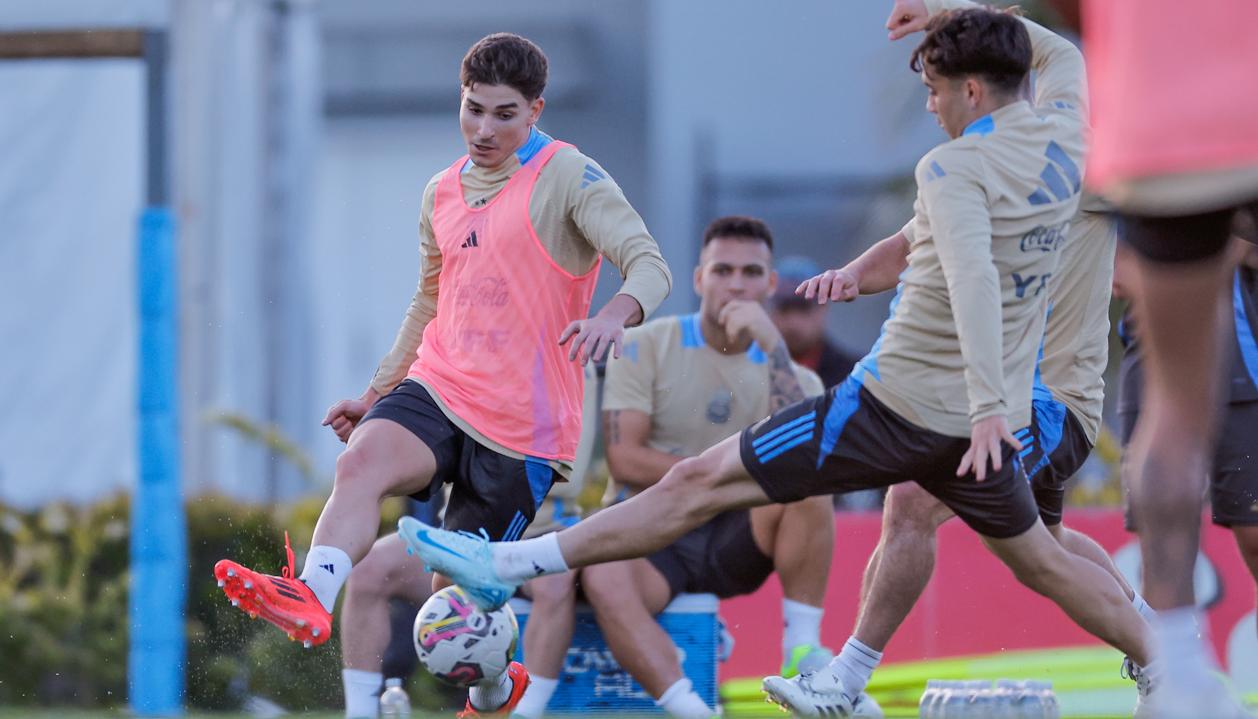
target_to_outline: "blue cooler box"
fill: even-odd
[[[664,715],[644,689],[621,668],[604,642],[592,611],[586,604],[578,604],[573,642],[567,653],[557,689],[549,704],[547,713],[568,713],[588,715],[614,715],[626,713]],[[717,614],[720,601],[713,594],[682,594],[668,605],[658,619],[677,646],[685,676],[691,680],[698,695],[711,707],[716,707],[718,695],[717,673],[719,630]],[[519,621],[521,633],[516,659],[528,665],[523,633],[531,610],[531,602],[516,597],[509,602]]]

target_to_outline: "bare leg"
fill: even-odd
[[[575,568],[619,560],[644,557],[671,544],[688,531],[701,525],[722,511],[771,504],[769,499],[743,466],[739,451],[739,435],[735,434],[696,457],[686,459],[673,466],[657,484],[628,500],[601,511],[557,535],[561,552],[568,567]]]
[[[1007,539],[984,538],[985,543],[1014,573],[1018,580],[1031,589],[1051,599],[1082,628],[1125,653],[1141,666],[1147,665],[1151,657],[1146,636],[1146,624],[1131,604],[1116,581],[1105,571],[1092,562],[1068,552],[1051,535],[1038,520],[1031,529],[1016,537]]]
[[[335,547],[345,552],[353,563],[357,563],[365,557],[375,540],[380,520],[380,504],[387,497],[405,495],[420,491],[427,486],[436,470],[436,460],[431,450],[411,432],[395,422],[374,418],[362,424],[351,434],[347,449],[338,457],[333,490],[324,507],[316,526],[311,544]]]
[[[1048,530],[1068,552],[1087,559],[1108,572],[1118,583],[1129,600],[1134,599],[1135,593],[1114,563],[1109,554],[1097,542],[1087,535],[1067,527],[1063,524],[1046,526]]]
[[[860,605],[854,635],[858,641],[875,650],[882,651],[925,590],[933,571],[936,552],[936,532],[939,526],[953,515],[945,506],[915,483],[903,483],[893,486],[888,492],[883,512],[883,525],[879,543],[865,571]]]
[[[428,576],[420,559],[406,555],[404,542],[395,534],[389,534],[378,540],[367,555],[355,568],[348,581],[341,619],[341,634],[343,667],[365,671],[380,672],[383,652],[390,640],[389,599],[400,598],[420,605],[430,596]]]
[[[555,679],[559,677],[575,628],[576,583],[578,574],[573,572],[538,577],[523,586],[523,591],[532,599],[532,609],[524,634],[524,646],[530,672],[537,677]]]
[[[752,530],[757,546],[773,560],[774,569],[778,575],[786,598],[816,607],[822,607],[834,548],[834,511],[830,495],[822,495],[786,505],[772,505],[751,509]]]
[[[595,612],[602,633],[617,662],[636,679],[651,696],[658,699],[683,676],[675,644],[654,618],[666,607],[671,595],[665,577],[644,558],[590,566],[582,572],[583,589]]]
[[[1144,406],[1130,446],[1131,460],[1127,465],[1132,511],[1140,531],[1144,573],[1143,590],[1150,604],[1158,610],[1194,606],[1192,572],[1199,547],[1201,502],[1218,415],[1220,346],[1227,320],[1220,310],[1230,267],[1225,254],[1198,262],[1165,265],[1138,258],[1136,264],[1136,309],[1145,356]]]

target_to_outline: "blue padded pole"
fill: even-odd
[[[185,636],[184,619],[187,585],[185,516],[182,502],[178,414],[178,355],[176,222],[172,210],[155,205],[146,209],[140,217],[137,265],[139,315],[138,392],[138,477],[132,503],[131,552],[129,690],[131,709],[141,716],[169,716],[183,713]]]

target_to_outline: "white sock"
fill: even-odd
[[[872,674],[882,659],[882,653],[869,648],[853,636],[849,638],[838,655],[831,662],[830,666],[842,682],[846,692],[853,697],[864,691]]]
[[[820,630],[824,609],[788,599],[783,599],[782,607],[784,626],[782,638],[783,653],[788,656],[792,648],[802,645],[820,646]]]
[[[382,673],[344,668],[342,672],[346,711],[345,716],[349,719],[377,719],[379,706],[379,696],[383,680]]]
[[[492,543],[493,567],[499,578],[508,582],[522,582],[542,575],[566,572],[569,568],[562,555],[558,541],[558,533],[551,533],[535,538],[512,542]]]
[[[1205,638],[1208,634],[1205,616],[1200,614],[1195,607],[1182,607],[1158,612],[1152,623],[1152,630],[1154,646],[1154,659],[1161,675],[1178,678],[1203,676],[1203,672],[1213,669],[1215,664],[1212,654],[1207,649]]]
[[[312,590],[327,612],[332,613],[339,592],[348,578],[352,565],[350,558],[344,551],[332,546],[320,545],[311,548],[308,552],[300,579]]]
[[[513,688],[513,681],[507,671],[503,671],[496,677],[487,678],[469,688],[468,696],[473,708],[480,712],[494,712],[501,708],[509,699]]]
[[[1152,623],[1157,616],[1157,612],[1136,592],[1132,591],[1134,595],[1131,602],[1134,607],[1146,622]]]
[[[679,719],[709,719],[716,715],[693,690],[692,682],[687,678],[683,677],[668,689],[664,693],[655,703],[670,715]]]
[[[523,719],[539,719],[543,716],[551,698],[556,690],[559,682],[558,678],[549,678],[532,675],[530,684],[518,705],[512,712],[511,716]]]

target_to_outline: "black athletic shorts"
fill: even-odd
[[[1220,424],[1218,441],[1210,474],[1209,491],[1213,523],[1225,527],[1258,525],[1258,428],[1258,402],[1234,402],[1226,406],[1226,415]],[[1129,441],[1138,418],[1138,411],[1120,413],[1121,432],[1124,447]],[[1136,531],[1129,505],[1125,511],[1126,528],[1130,531]]]
[[[1185,216],[1169,217],[1123,215],[1120,235],[1127,244],[1148,260],[1163,263],[1189,263],[1216,256],[1225,250],[1230,240],[1234,221],[1238,212],[1248,212],[1258,223],[1258,200],[1239,207]]]
[[[752,593],[762,585],[774,569],[772,559],[764,554],[755,543],[748,509],[725,512],[686,534],[671,545],[647,557],[648,561],[663,575],[668,584],[671,598],[683,593],[709,593],[725,598]]]
[[[1045,390],[1037,389],[1034,396],[1031,426],[1014,433],[1024,447],[1018,454],[1029,479],[1041,519],[1049,526],[1060,524],[1062,520],[1066,483],[1085,463],[1093,448],[1082,425],[1070,410]]]
[[[427,488],[411,496],[424,502],[446,482],[452,485],[443,520],[443,528],[479,533],[483,529],[493,541],[513,541],[519,539],[530,523],[557,477],[547,460],[531,458],[521,460],[498,453],[475,441],[450,420],[422,385],[408,378],[375,403],[362,420],[387,419],[405,427],[427,445],[436,457],[437,470]]]
[[[803,400],[744,430],[741,436],[741,458],[746,468],[773,502],[790,503],[812,496],[888,486],[904,481],[915,481],[947,506],[970,527],[983,536],[1000,539],[1018,536],[1029,530],[1038,521],[1037,507],[1021,463],[1014,449],[1004,444],[1001,472],[989,472],[985,481],[978,483],[973,474],[956,478],[955,472],[970,443],[969,439],[945,436],[911,424],[874,398],[854,375],[821,396]]]

